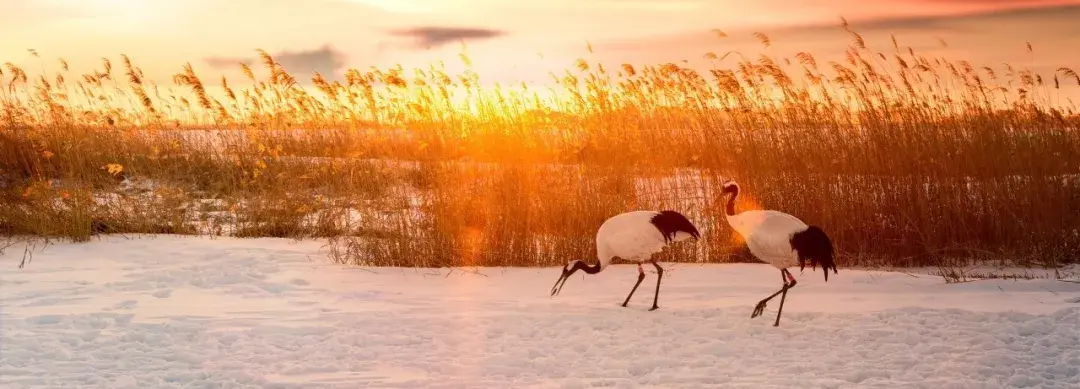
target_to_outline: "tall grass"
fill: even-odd
[[[683,245],[664,254],[664,260],[716,262],[746,259],[745,248],[724,222],[716,193],[724,179],[738,179],[746,194],[739,208],[778,208],[824,228],[837,243],[842,265],[938,265],[946,261],[980,259],[1047,265],[1078,261],[1080,251],[1080,118],[1073,107],[1054,104],[1056,90],[1080,85],[1080,76],[1068,67],[1048,75],[1006,65],[1003,69],[923,55],[894,41],[887,52],[871,51],[857,32],[849,31],[854,40],[842,62],[825,62],[804,51],[788,57],[705,54],[717,66],[704,73],[673,63],[609,68],[583,60],[551,80],[557,93],[541,93],[525,85],[485,87],[476,73],[449,74],[444,68],[349,70],[341,82],[316,75],[306,88],[263,51],[264,78],[243,64],[246,88],[222,79],[211,86],[186,64],[168,86],[153,85],[125,55],[118,70],[107,58],[98,70],[77,77],[66,70],[34,78],[11,63],[0,69],[0,233],[87,239],[95,233],[167,233],[331,238],[333,257],[344,262],[389,266],[546,265],[592,256],[594,231],[607,216],[633,209],[677,209],[705,230],[704,243]]]

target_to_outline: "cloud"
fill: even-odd
[[[203,59],[210,67],[217,69],[229,69],[241,64],[250,66],[253,64],[254,60],[250,58],[228,57],[208,57]]]
[[[506,35],[506,32],[499,30],[480,28],[441,27],[433,26],[425,26],[399,30],[391,31],[390,35],[413,38],[416,42],[416,46],[426,48],[433,48],[455,42],[465,40],[486,40]]]
[[[329,79],[338,79],[344,72],[346,56],[328,44],[316,49],[292,51],[287,50],[270,54],[284,69],[295,77],[301,82],[308,80],[317,72]],[[217,69],[233,68],[242,63],[250,66],[256,62],[256,58],[230,57],[208,57],[203,60],[210,66]]]

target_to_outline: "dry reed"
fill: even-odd
[[[174,87],[151,84],[124,55],[124,76],[117,79],[107,58],[100,69],[74,78],[64,63],[58,75],[33,78],[9,63],[0,74],[0,234],[87,239],[96,233],[168,233],[331,238],[335,259],[359,264],[399,266],[548,265],[593,256],[592,236],[602,219],[625,210],[670,208],[684,212],[707,232],[702,245],[681,247],[664,254],[666,260],[716,262],[746,259],[745,251],[724,222],[715,194],[723,178],[738,179],[747,195],[740,207],[781,209],[822,227],[834,237],[844,265],[913,266],[979,259],[1049,266],[1080,259],[1080,118],[1073,107],[1053,105],[1052,92],[1080,81],[1070,67],[1048,76],[1010,66],[1000,69],[923,55],[894,41],[892,52],[872,52],[857,32],[850,31],[854,40],[843,62],[826,62],[805,51],[790,58],[759,56],[701,73],[674,63],[610,68],[582,60],[555,80],[560,93],[544,97],[526,86],[483,88],[476,73],[448,74],[443,68],[350,70],[340,82],[316,75],[307,89],[267,54],[260,52],[267,79],[241,64],[251,87],[238,87],[223,79],[216,97],[188,64],[173,79]],[[708,55],[714,63],[743,55]],[[770,45],[769,36],[756,34],[762,44]]]

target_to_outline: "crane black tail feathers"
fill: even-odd
[[[660,212],[651,219],[651,223],[663,234],[666,243],[670,243],[678,232],[684,232],[696,239],[700,239],[700,234],[696,227],[683,215],[675,211],[665,210]]]
[[[816,266],[820,263],[823,269],[825,281],[827,282],[830,268],[834,274],[838,274],[837,268],[834,259],[834,247],[829,237],[821,228],[811,225],[805,230],[797,233],[792,236],[791,241],[792,248],[796,250],[798,254],[798,258],[801,270],[805,268],[806,260],[808,259],[812,268],[816,271]]]

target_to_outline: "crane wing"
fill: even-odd
[[[613,255],[626,260],[634,261],[646,259],[656,253],[660,252],[666,244],[661,233],[651,226],[645,225],[636,228],[629,226],[622,228],[608,231],[604,240]]]
[[[642,261],[662,250],[666,243],[662,234],[649,220],[658,213],[651,211],[634,211],[618,215],[606,221],[599,229],[597,235],[597,243],[598,255],[604,266],[614,256],[630,261]]]
[[[791,261],[795,261],[797,257],[791,247],[789,234],[773,231],[755,231],[747,241],[747,245],[752,253],[761,259],[774,265],[791,266]]]
[[[790,240],[794,233],[806,229],[807,225],[797,218],[788,214],[776,211],[748,211],[738,215],[737,229],[744,237],[751,252],[760,259],[781,267],[792,266],[797,263],[797,257],[790,244]]]

